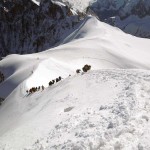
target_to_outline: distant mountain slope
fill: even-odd
[[[40,3],[40,6],[37,5],[30,0],[19,0],[15,1],[11,0],[4,1],[2,0],[0,4],[0,57],[15,53],[20,54],[33,53],[41,51],[51,47],[58,43],[71,32],[75,28],[76,28],[79,21],[79,18],[76,13],[63,4],[63,3],[44,0]]]
[[[110,24],[114,26],[118,27],[127,33],[129,33],[131,34],[139,37],[150,38],[150,1],[148,0],[81,0],[83,1],[77,0],[63,0],[64,2],[68,2],[74,8],[81,11],[86,11],[86,10],[88,6],[88,11],[90,7],[90,9],[95,12],[95,13],[100,19],[100,20]]]
[[[148,0],[111,0],[113,1],[105,0],[99,0],[92,4],[91,9],[98,15],[101,20],[105,21],[105,22],[118,27],[124,31],[133,35],[141,37],[150,38],[150,1]]]

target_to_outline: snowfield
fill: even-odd
[[[120,30],[99,21],[95,18],[89,16],[81,22],[80,27],[62,41],[61,45],[41,53],[26,55],[9,55],[0,62],[0,71],[4,73],[5,77],[5,81],[0,84],[0,97],[5,99],[0,108],[0,150],[70,150],[149,150],[150,146],[149,142],[150,138],[150,72],[148,69],[150,69],[150,40],[138,38],[124,33]],[[92,69],[87,73],[75,74],[76,69],[80,69],[86,64],[92,65]],[[32,94],[27,94],[26,90],[40,85],[45,85],[45,89]],[[63,80],[49,87],[47,82],[59,76],[63,77]]]
[[[23,149],[30,150],[39,150],[43,149],[47,150],[60,149],[100,149],[104,150],[111,149],[126,149],[131,150],[140,147],[144,149],[149,149],[150,147],[148,140],[149,138],[149,128],[150,104],[149,100],[150,86],[150,72],[142,70],[111,70],[92,71],[88,73],[76,75],[72,77],[67,78],[60,83],[48,88],[42,92],[41,91],[29,96],[25,95],[23,85],[20,85],[8,98],[1,109],[1,125],[1,136],[0,141],[1,149],[12,150],[10,149],[19,150]]]

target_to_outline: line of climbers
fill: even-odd
[[[45,88],[43,85],[38,87],[33,87],[29,90],[26,91],[27,94],[31,94],[37,92],[41,90],[43,91]],[[53,80],[49,82],[49,86],[53,85],[53,84],[58,82],[61,81],[62,77],[59,76],[59,77],[54,80]]]
[[[1,71],[0,73],[0,83],[4,81],[5,78],[3,73]]]
[[[86,64],[82,69],[83,72],[89,72],[87,71],[91,70],[91,66]],[[76,71],[77,75],[79,73],[81,73],[81,69],[77,69]]]
[[[38,87],[33,87],[29,90],[26,91],[27,94],[31,94],[41,90],[43,91],[45,87],[43,85]]]
[[[43,85],[38,87],[33,87],[29,90],[26,91],[27,94],[31,94],[41,90],[43,91],[45,88]],[[51,86],[56,83],[62,80],[62,78],[60,75],[59,77],[54,80],[53,80],[48,83],[49,85],[50,86]],[[91,66],[86,64],[82,69],[83,72],[88,72],[91,68]],[[76,72],[77,74],[81,73],[81,69],[77,69]],[[69,77],[71,76],[70,74]]]
[[[54,80],[53,80],[49,82],[49,86],[53,85],[56,81],[56,83],[62,80],[62,77],[60,75],[59,77]]]

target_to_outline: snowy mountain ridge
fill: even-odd
[[[135,38],[133,36],[124,34],[123,32],[104,23],[100,22],[94,17],[86,17],[80,24],[78,29],[77,29],[65,39],[62,41],[62,45],[52,49],[43,52],[38,54],[26,55],[21,56],[19,55],[10,55],[5,59],[1,61],[1,68],[5,73],[5,67],[2,66],[7,66],[5,74],[9,74],[8,75],[10,82],[2,83],[0,87],[0,93],[1,97],[6,98],[18,84],[33,74],[31,80],[34,80],[30,86],[28,84],[28,88],[34,86],[37,80],[41,82],[35,85],[37,86],[43,83],[46,87],[49,80],[56,77],[56,69],[50,76],[49,70],[53,69],[54,66],[61,66],[66,65],[67,69],[65,75],[62,69],[62,76],[66,77],[77,69],[90,61],[92,66],[93,64],[93,69],[108,68],[138,68],[149,69],[150,64],[149,57],[149,40],[145,39]],[[44,74],[39,70],[36,74],[40,74],[41,78],[35,78],[33,73],[34,68],[38,70],[38,68],[44,70]],[[17,71],[17,76],[23,78],[14,83],[12,74]],[[26,77],[24,78],[22,67],[29,69],[28,73],[26,73]],[[77,64],[76,60],[77,56],[82,59]],[[71,54],[73,55],[68,55],[68,50]],[[45,70],[49,74],[45,75]],[[88,45],[87,41],[91,41]],[[92,50],[96,51],[94,54]],[[58,58],[57,53],[59,53],[59,57]],[[133,43],[139,43],[138,45]],[[18,66],[15,68],[12,66]],[[61,73],[59,70],[61,67],[57,71]],[[47,75],[50,78],[46,78]],[[136,58],[133,54],[135,55],[136,52]],[[10,89],[6,88],[9,86]],[[69,50],[73,50],[70,52]],[[48,66],[46,65],[48,62]],[[19,72],[16,70],[20,70]],[[26,63],[23,62],[26,61]]]
[[[89,0],[41,0],[1,0],[0,5],[0,56],[6,56],[0,62],[0,150],[149,150],[150,148],[150,81],[150,39],[140,38],[133,36],[149,37],[149,8],[150,4],[148,0],[99,0],[95,1]],[[127,34],[116,27],[111,26],[90,15],[84,15],[87,13],[96,15],[104,21],[120,28],[133,35]],[[82,67],[86,64],[91,65],[91,70],[84,73]],[[22,53],[26,55],[19,55],[13,53]],[[55,84],[49,84],[51,80]],[[77,73],[77,69],[82,71]],[[62,79],[58,81],[58,76]]]
[[[117,149],[127,150],[140,149],[149,150],[150,146],[149,144],[150,134],[149,122],[150,118],[149,100],[150,82],[150,53],[149,55],[150,40],[139,38],[126,34],[117,28],[113,27],[98,20],[95,17],[89,16],[79,23],[79,27],[72,32],[69,36],[62,40],[61,45],[39,53],[24,55],[9,55],[0,62],[0,71],[4,73],[5,79],[0,85],[0,97],[5,98],[0,107],[0,149],[5,150],[45,150],[68,149],[89,150],[93,149],[100,150],[119,150]],[[81,69],[86,64],[92,65],[92,70],[86,73],[76,73],[76,69]],[[31,94],[25,92],[33,87],[36,87],[44,85],[45,89]],[[58,76],[62,76],[63,80],[51,86],[48,85],[49,81],[57,78]]]

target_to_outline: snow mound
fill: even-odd
[[[0,110],[0,118],[1,122],[0,141],[0,149],[5,148],[5,150],[19,150],[23,149],[30,150],[41,150],[41,148],[46,150],[53,149],[100,149],[105,150],[118,148],[131,150],[140,147],[146,149],[150,148],[149,142],[145,141],[149,138],[149,124],[150,114],[149,110],[150,72],[142,70],[111,70],[92,71],[89,73],[76,75],[72,77],[67,78],[58,84],[48,88],[42,92],[41,91],[29,96],[24,96],[24,87],[22,83],[7,99]],[[9,121],[5,119],[9,117]]]

